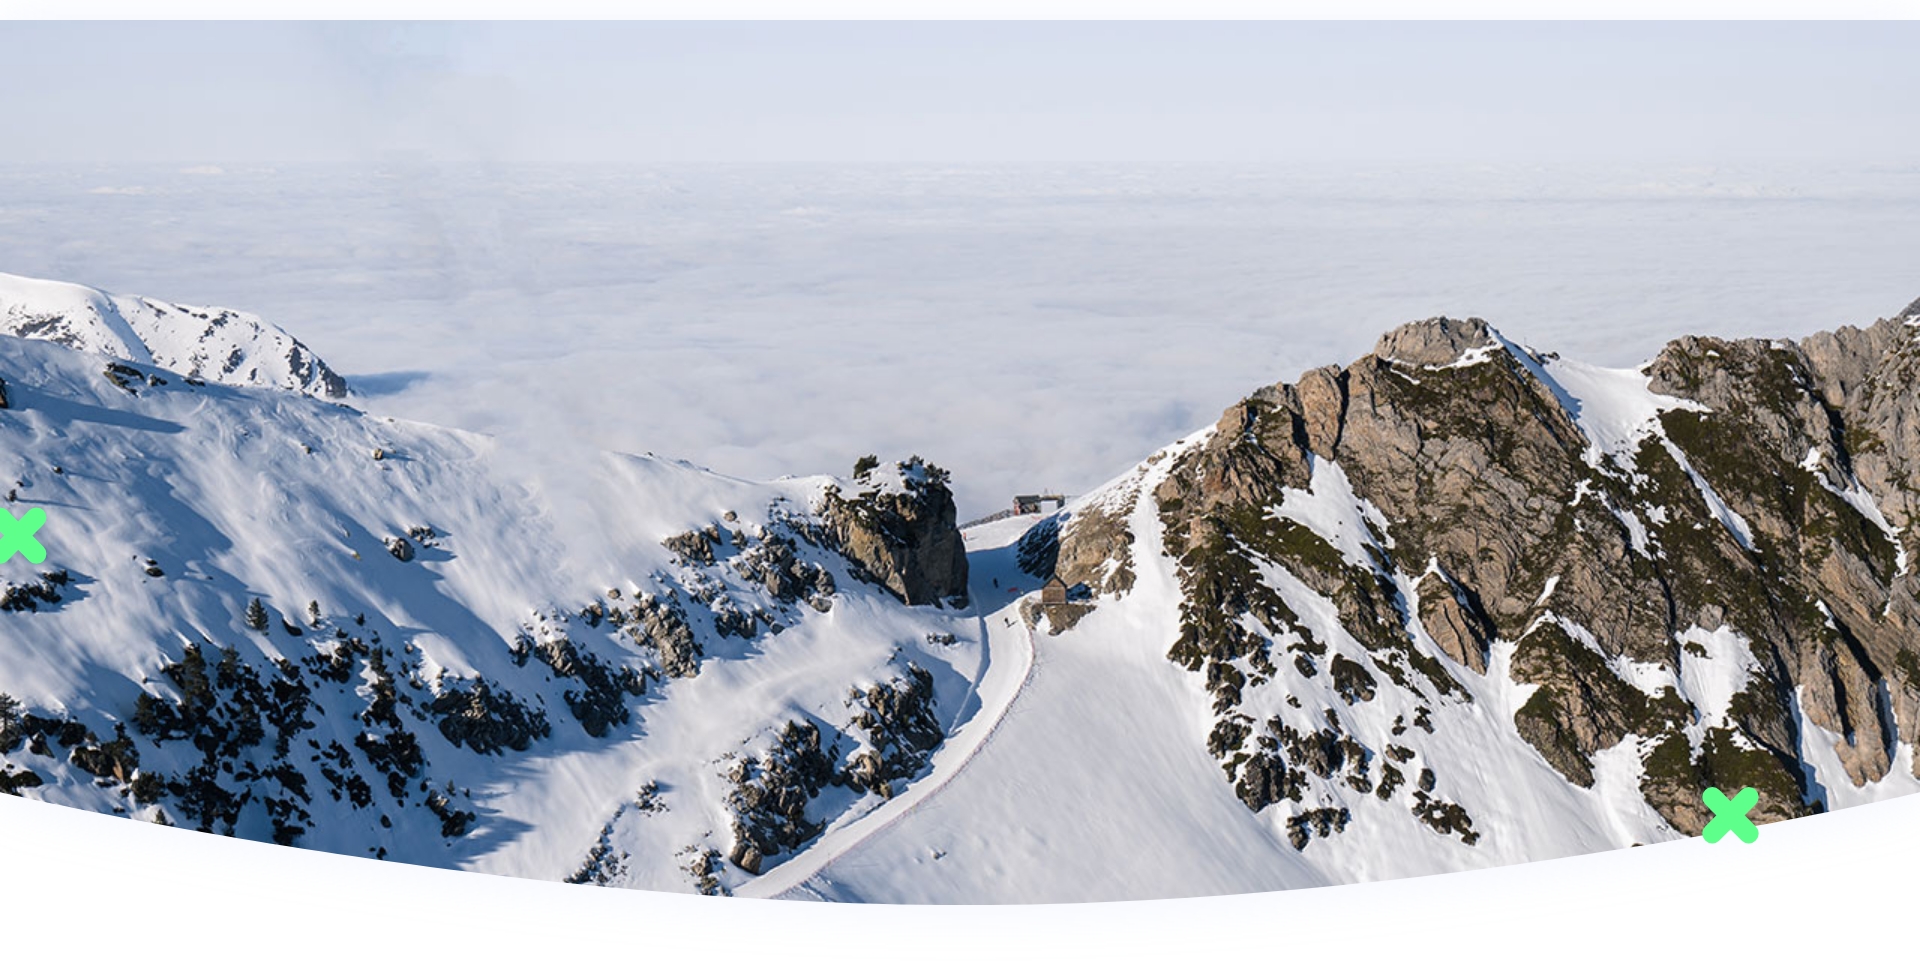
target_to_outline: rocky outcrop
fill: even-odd
[[[1079,506],[1039,521],[1022,536],[1016,547],[1017,561],[1024,572],[1042,581],[1057,574],[1075,595],[1123,595],[1132,589],[1135,578],[1132,548],[1135,537],[1128,524],[1139,492],[1134,488],[1126,488],[1113,498]]]
[[[757,875],[780,857],[797,853],[824,831],[824,824],[809,816],[809,804],[830,785],[891,799],[905,782],[921,775],[946,735],[934,711],[935,690],[932,673],[908,661],[892,679],[849,689],[846,701],[851,716],[841,728],[825,727],[811,720],[789,720],[770,736],[764,753],[733,758],[723,776],[733,787],[726,798],[734,839],[728,859],[743,871]],[[842,763],[842,742],[854,745]]]
[[[1417,585],[1420,622],[1442,651],[1454,660],[1478,673],[1486,673],[1488,650],[1493,636],[1491,627],[1477,605],[1455,581],[1435,569],[1422,575]]]
[[[826,491],[819,509],[833,543],[857,568],[856,573],[875,581],[908,605],[966,602],[968,564],[946,471],[915,457],[886,468],[872,468],[854,481],[860,488],[848,497],[835,485]]]
[[[1553,377],[1552,359],[1508,343],[1480,320],[1431,319],[1397,328],[1351,366],[1310,370],[1295,384],[1264,387],[1227,409],[1209,437],[1182,453],[1154,494],[1186,598],[1170,659],[1204,675],[1218,721],[1210,745],[1251,808],[1299,798],[1276,791],[1321,776],[1283,747],[1261,745],[1238,711],[1247,691],[1289,672],[1311,677],[1329,669],[1346,704],[1369,700],[1375,687],[1423,709],[1438,699],[1467,700],[1460,675],[1487,675],[1496,641],[1511,642],[1514,682],[1537,687],[1513,719],[1518,732],[1572,783],[1592,784],[1594,755],[1631,738],[1643,749],[1643,795],[1677,829],[1694,833],[1706,822],[1701,787],[1760,787],[1766,819],[1803,814],[1821,807],[1804,767],[1799,716],[1841,737],[1835,749],[1855,784],[1885,776],[1898,738],[1920,735],[1920,598],[1907,562],[1920,509],[1919,302],[1902,317],[1794,341],[1679,338],[1644,368],[1651,392],[1674,399],[1634,445],[1605,450],[1581,429],[1579,407]],[[1701,708],[1678,685],[1699,633],[1739,640],[1751,656],[1744,685],[1726,708]],[[1320,486],[1351,488],[1359,546],[1333,542],[1278,509]],[[1341,628],[1363,647],[1376,676],[1317,634],[1267,573],[1275,565],[1336,606]],[[1097,575],[1115,555],[1109,527],[1077,535],[1070,524],[1058,532],[1057,569]],[[1451,804],[1422,792],[1411,810],[1435,830],[1473,834]],[[1352,736],[1374,752],[1394,735]]]
[[[726,778],[734,785],[726,801],[734,820],[731,861],[749,874],[759,874],[766,859],[797,850],[820,833],[822,827],[806,815],[807,805],[834,777],[835,749],[823,749],[819,728],[810,721],[790,721],[783,726],[771,748],[762,756],[737,758]]]
[[[890,799],[897,791],[897,783],[915,777],[923,770],[933,750],[945,740],[945,733],[934,712],[934,688],[931,673],[910,663],[902,677],[849,692],[848,704],[857,709],[849,728],[860,736],[867,748],[853,754],[844,772],[846,784]]]

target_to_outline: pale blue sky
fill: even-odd
[[[0,161],[329,161],[421,157],[499,161],[1325,161],[1788,160],[1910,162],[1920,155],[1913,91],[1920,90],[1920,28],[1912,24],[1320,24],[830,24],[8,24],[0,24],[0,91],[7,117]]]

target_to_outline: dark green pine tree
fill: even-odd
[[[248,627],[256,631],[264,633],[268,627],[268,614],[261,599],[256,597],[251,600],[245,612],[244,619]]]

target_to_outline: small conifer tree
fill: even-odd
[[[256,631],[264,633],[268,627],[268,615],[263,603],[260,598],[255,597],[250,602],[245,612],[244,619],[248,627]]]

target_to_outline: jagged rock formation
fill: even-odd
[[[851,497],[843,496],[836,486],[825,493],[820,511],[838,548],[870,577],[908,605],[966,601],[968,568],[964,543],[956,523],[956,511],[945,471],[916,457],[887,468],[871,467],[854,480],[862,487]]]
[[[1800,340],[1679,338],[1637,373],[1583,367],[1512,344],[1479,320],[1432,319],[1395,329],[1353,365],[1309,370],[1297,382],[1263,388],[1227,410],[1209,436],[1187,449],[1153,494],[1182,588],[1181,632],[1168,657],[1205,678],[1217,720],[1208,746],[1250,808],[1304,801],[1337,782],[1406,800],[1419,822],[1473,844],[1472,816],[1434,791],[1448,772],[1436,763],[1406,792],[1409,730],[1433,731],[1432,708],[1472,703],[1480,678],[1525,690],[1510,725],[1571,784],[1594,786],[1598,757],[1630,742],[1640,795],[1674,830],[1693,835],[1710,817],[1699,799],[1704,786],[1760,788],[1759,820],[1777,820],[1821,809],[1807,757],[1814,742],[1830,744],[1854,785],[1882,779],[1902,742],[1920,733],[1920,600],[1908,561],[1920,498],[1920,301],[1896,318]],[[1036,535],[1022,557],[1111,596],[1134,543],[1096,512]],[[1383,734],[1363,734],[1329,707],[1319,738],[1279,716],[1260,722],[1253,693],[1326,674],[1344,705],[1363,706],[1390,693],[1416,711]],[[1294,815],[1295,847],[1344,828],[1349,817],[1307,809]],[[1364,655],[1342,653],[1331,638],[1356,641]]]

